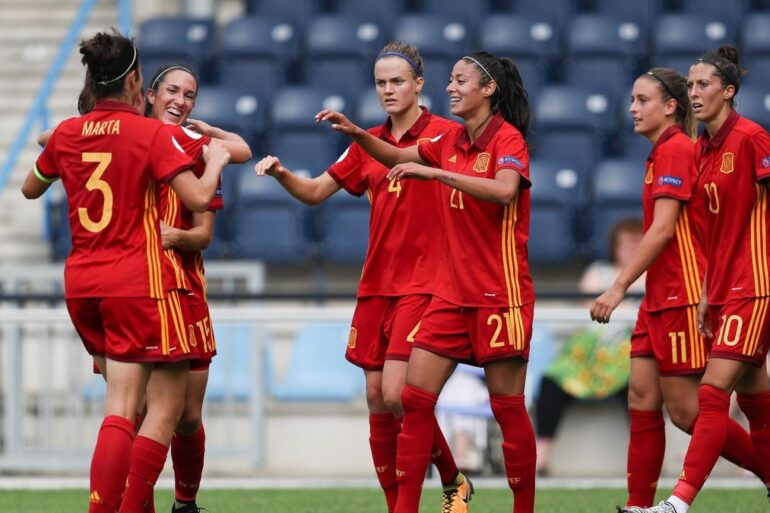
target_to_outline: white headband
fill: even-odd
[[[133,52],[133,56],[131,61],[129,65],[125,71],[117,77],[109,80],[100,81],[96,83],[100,85],[105,85],[109,83],[114,82],[122,78],[130,71],[134,64],[136,60],[137,56],[137,50],[136,46],[132,44]]]
[[[173,70],[182,70],[188,73],[194,77],[194,73],[186,67],[181,65],[175,65],[169,67],[161,72],[154,80],[150,87],[151,90],[155,91],[156,86],[159,81],[164,75]]]
[[[492,76],[488,71],[479,61],[474,58],[470,56],[464,56],[463,59],[468,59],[472,61],[482,69],[488,76],[491,80],[495,80]]]

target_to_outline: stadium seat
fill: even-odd
[[[233,238],[231,245],[233,256],[239,259],[258,259],[275,263],[305,263],[311,256],[312,248],[306,234],[305,219],[308,209],[292,197],[271,177],[258,177],[252,172],[239,173],[232,230]],[[242,165],[246,169],[253,168],[255,161]]]
[[[218,86],[208,86],[200,89],[196,101],[192,117],[200,119],[214,126],[237,133],[243,137],[252,147],[252,151],[256,152],[258,144],[258,136],[265,130],[266,116],[266,107],[251,91],[241,88]]]
[[[705,51],[715,49],[720,45],[734,42],[734,36],[731,25],[720,18],[692,15],[694,14],[666,14],[661,16],[654,26],[654,49],[656,57],[660,59],[671,57],[688,57],[693,60]]]
[[[755,57],[770,57],[770,30],[767,29],[770,27],[770,12],[758,12],[750,14],[744,18],[741,32],[742,38],[741,50],[746,57],[750,60]]]
[[[210,366],[208,382],[206,389],[206,399],[212,401],[223,401],[227,400],[246,401],[250,399],[255,392],[259,384],[255,382],[254,378],[257,361],[256,357],[266,335],[249,323],[241,322],[214,322],[213,326],[217,348],[217,353],[214,364]]]
[[[620,155],[627,160],[633,160],[637,162],[639,166],[643,166],[652,149],[652,145],[648,139],[631,131],[624,131],[620,136]]]
[[[575,168],[573,164],[567,165],[551,160],[535,159],[529,164],[534,184],[531,191],[531,228],[528,247],[530,261],[534,263],[558,263],[572,261],[580,254],[581,229],[580,220],[586,197],[584,173]]]
[[[55,260],[60,261],[65,259],[70,254],[72,247],[71,232],[68,215],[68,205],[66,193],[60,181],[56,181],[51,187],[44,197],[45,201],[45,215],[44,219],[45,227],[45,232],[51,245],[52,255]]]
[[[364,375],[359,368],[349,363],[344,356],[350,333],[350,325],[346,323],[318,322],[309,322],[300,329],[295,338],[285,374],[279,379],[275,374],[276,360],[269,345],[265,359],[268,394],[276,401],[341,402],[349,402],[359,398],[363,399],[365,388]]]
[[[355,97],[362,90],[373,83],[373,74],[372,69],[374,58],[384,43],[384,32],[381,26],[374,22],[360,22],[353,18],[339,15],[327,15],[316,18],[310,25],[306,34],[306,59],[304,69],[306,84],[324,88],[349,97]]]
[[[577,3],[573,0],[510,0],[513,13],[519,15],[533,16],[542,19],[550,20],[555,26],[557,32],[562,30],[571,18],[577,8]]]
[[[247,0],[248,12],[261,17],[267,17],[292,22],[303,28],[307,26],[322,10],[323,6],[323,0]]]
[[[762,125],[766,130],[770,130],[770,88],[762,85],[752,83],[741,87],[736,99],[736,108],[740,114]]]
[[[393,29],[392,40],[399,41],[415,45],[420,51],[425,61],[430,61],[436,58],[450,59],[452,64],[469,51],[472,38],[471,28],[460,13],[452,16],[442,15],[413,14],[415,15],[406,15],[399,19]]]
[[[740,64],[748,69],[748,73],[742,78],[742,83],[762,85],[767,85],[767,79],[770,75],[770,55],[763,57],[754,56],[745,66],[743,63]]]
[[[694,53],[684,56],[653,56],[651,60],[651,67],[665,67],[673,69],[687,77],[690,68],[700,54],[701,53]]]
[[[591,206],[591,225],[593,232],[591,236],[591,247],[593,256],[597,258],[607,258],[606,251],[606,241],[610,228],[618,221],[625,218],[642,218],[641,196],[645,170],[644,164],[634,160],[614,159],[606,159],[599,163],[594,174],[593,183],[593,202]]]
[[[319,247],[320,256],[323,261],[344,264],[360,264],[364,261],[368,245],[370,204],[365,195],[359,198],[351,195],[342,189],[330,198],[323,206],[320,215],[319,229],[322,237]]]
[[[469,23],[472,28],[477,28],[482,19],[488,15],[492,9],[493,0],[476,0],[470,4],[465,0],[423,0],[420,2],[421,12],[429,16],[443,16],[448,13],[454,15],[461,14],[462,18]]]
[[[748,10],[748,0],[732,0],[728,1],[722,0],[682,0],[682,4],[683,12],[687,15],[705,16],[714,19],[722,20],[734,27],[739,22],[743,19]],[[764,29],[767,30],[767,25]]]
[[[252,90],[258,97],[269,99],[287,82],[291,69],[299,54],[300,35],[296,26],[288,22],[266,17],[245,17],[234,20],[222,30],[219,66],[220,81],[223,85],[242,87]]]
[[[170,63],[181,62],[191,66],[200,76],[201,82],[211,82],[214,78],[214,74],[211,68],[216,33],[216,27],[213,19],[205,19],[181,17],[159,17],[146,20],[140,26],[139,30],[138,45],[141,50],[141,59],[144,72],[147,77],[151,77],[159,66]]]
[[[628,1],[606,0],[593,0],[596,12],[602,15],[614,17],[623,21],[633,21],[642,23],[646,26],[650,26],[658,16],[662,10],[662,0],[640,0]]]
[[[397,18],[401,17],[405,9],[406,0],[379,0],[376,2],[369,2],[358,0],[335,0],[335,11],[346,16],[351,16],[363,21],[375,21],[382,24],[385,29],[389,29]]]

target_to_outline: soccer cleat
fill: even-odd
[[[622,509],[618,506],[618,513],[677,513],[675,507],[670,503],[666,501],[661,501],[657,506],[653,506],[648,508],[639,507],[635,506],[628,506]]]
[[[459,472],[453,483],[444,486],[442,496],[442,513],[466,513],[468,510],[468,505],[474,492],[473,486],[470,480],[463,474]]]
[[[199,513],[204,512],[209,510],[200,507],[194,502],[186,502],[183,506],[179,507],[176,506],[176,502],[172,504],[172,508],[171,513]]]

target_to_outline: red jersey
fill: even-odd
[[[200,297],[205,297],[205,289],[203,275],[203,262],[199,251],[190,251],[182,249],[170,249],[164,251],[164,256],[174,268],[175,288],[191,291]],[[161,218],[167,225],[184,230],[189,230],[192,226],[193,212],[185,207],[174,191],[166,185],[161,185],[160,189],[161,201],[160,206]],[[205,162],[202,157],[204,145],[209,145],[211,137],[202,135],[181,126],[171,126],[175,138],[183,149],[195,162],[193,171],[199,178],[205,170]],[[222,210],[223,206],[221,186],[221,181],[215,196],[209,205],[209,210],[213,211]]]
[[[434,181],[406,180],[386,180],[388,169],[366,153],[358,144],[353,143],[327,171],[332,178],[349,193],[359,197],[366,193],[371,203],[368,247],[358,290],[358,297],[377,296],[400,296],[412,294],[431,294],[434,289],[435,276],[443,235],[440,229],[440,203],[442,184]],[[369,133],[397,147],[407,147],[423,143],[456,127],[458,123],[433,115],[424,108],[422,114],[397,143],[392,136],[390,118],[381,126],[370,129]]]
[[[703,198],[694,193],[697,185],[697,172],[694,155],[694,143],[684,132],[680,125],[674,125],[664,132],[653,147],[647,160],[642,199],[643,211],[643,226],[645,233],[653,223],[655,199],[668,198],[679,200],[682,204],[676,227],[675,236],[647,270],[645,286],[645,296],[642,306],[647,312],[698,304],[701,296],[702,280],[706,265],[703,243],[703,236],[705,229],[705,218]]]
[[[529,156],[526,142],[518,130],[497,114],[474,143],[470,142],[466,128],[460,125],[441,137],[419,145],[421,159],[432,166],[464,175],[494,179],[498,172],[505,169],[513,170],[521,175],[520,187],[515,199],[509,205],[501,205],[475,198],[458,190],[447,187],[442,188],[442,203],[443,229],[446,239],[446,249],[441,256],[441,272],[432,272],[431,277],[435,282],[435,294],[456,305],[472,307],[518,307],[534,301],[534,291],[529,269],[527,251],[530,211],[530,195]]]
[[[173,289],[172,276],[163,268],[159,224],[157,182],[165,182],[192,166],[193,162],[174,139],[170,130],[157,120],[143,117],[128,104],[116,101],[99,101],[91,113],[63,121],[56,129],[36,163],[35,172],[41,180],[50,181],[60,177],[67,193],[73,248],[65,263],[65,294],[66,298],[91,297],[140,297],[163,298],[165,290]]]
[[[770,213],[768,206],[768,189],[764,181],[770,178],[770,134],[757,124],[732,112],[713,139],[705,130],[696,143],[696,161],[699,171],[700,194],[704,194],[707,207],[706,253],[708,264],[706,284],[709,304],[722,305],[732,298],[764,297],[770,295],[770,270],[768,266],[768,221]]]

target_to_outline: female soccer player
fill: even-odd
[[[757,124],[738,115],[733,108],[734,99],[740,87],[742,70],[738,64],[738,52],[733,46],[723,46],[716,52],[704,53],[690,68],[687,82],[690,102],[697,119],[705,124],[705,130],[696,143],[696,166],[700,171],[698,193],[705,194],[707,267],[704,296],[698,308],[698,329],[702,336],[710,338],[715,335],[698,394],[699,414],[685,459],[683,470],[670,498],[651,508],[629,508],[628,512],[686,513],[704,483],[729,435],[729,398],[734,389],[738,394],[738,404],[749,420],[752,444],[762,476],[767,476],[770,463],[770,396],[765,361],[770,341],[770,326],[767,311],[770,288],[767,239],[768,205],[766,180],[770,175],[770,135]]]
[[[433,228],[438,222],[440,194],[438,183],[385,179],[388,169],[370,158],[358,144],[352,144],[338,161],[317,178],[311,179],[300,177],[283,167],[276,156],[265,157],[256,166],[257,175],[270,174],[296,198],[311,205],[320,203],[342,188],[358,197],[366,192],[372,204],[368,250],[359,285],[357,306],[353,317],[346,358],[365,371],[370,428],[370,443],[373,461],[390,513],[394,509],[398,492],[396,476],[396,444],[403,414],[400,400],[414,333],[432,294],[434,273],[437,263],[435,249],[441,242],[441,235]],[[388,118],[384,124],[368,131],[389,146],[402,147],[414,146],[448,131],[457,124],[434,115],[419,106],[419,95],[424,83],[422,58],[415,47],[401,43],[390,43],[383,48],[376,59],[374,77],[377,93]],[[434,418],[432,459],[438,470],[444,487],[442,502],[445,511],[465,511],[468,505],[460,498],[472,494],[471,484],[458,470],[442,432]]]
[[[164,459],[182,409],[190,354],[178,299],[171,276],[162,265],[156,182],[167,181],[187,206],[196,211],[205,211],[215,192],[221,171],[230,158],[226,149],[214,141],[206,151],[207,167],[200,179],[188,172],[194,162],[175,146],[172,134],[161,123],[145,118],[133,108],[143,85],[138,50],[132,41],[116,33],[99,33],[79,46],[97,102],[91,113],[64,121],[57,127],[21,189],[26,198],[39,198],[56,178],[61,178],[68,197],[73,249],[65,264],[65,295],[70,316],[88,352],[106,356],[107,384],[104,421],[99,432],[91,466],[90,513],[114,513],[120,504],[132,458]],[[134,440],[134,413],[151,377],[160,385],[148,397],[148,414],[138,434]],[[128,479],[128,486],[145,486],[140,475]],[[122,513],[131,513],[139,509],[121,508]]]
[[[643,189],[644,236],[632,259],[608,290],[595,301],[590,310],[592,319],[605,324],[626,293],[628,287],[646,270],[645,296],[632,337],[629,401],[630,434],[628,454],[628,506],[646,507],[652,505],[663,460],[665,445],[665,428],[661,409],[664,402],[674,425],[691,434],[698,411],[698,389],[707,361],[708,345],[696,329],[697,306],[700,300],[702,281],[706,266],[703,244],[706,218],[704,198],[696,189],[697,176],[693,139],[697,122],[689,104],[686,79],[673,69],[655,68],[637,78],[632,91],[630,108],[635,132],[648,138],[653,146],[647,161]],[[751,439],[746,431],[733,420],[729,420],[727,441],[721,452],[728,459],[744,467],[756,471]]]
[[[217,349],[206,298],[202,251],[208,247],[212,239],[216,212],[224,207],[220,187],[205,213],[193,212],[182,204],[177,194],[165,184],[160,184],[162,242],[165,256],[174,262],[178,288],[185,293],[181,296],[187,333],[199,354],[196,359],[191,360],[184,409],[171,443],[171,454],[175,477],[175,503],[172,507],[172,513],[198,513],[196,499],[204,463],[205,433],[201,418],[210,362]],[[156,71],[147,90],[145,114],[173,127],[174,136],[185,151],[196,163],[193,171],[199,176],[206,166],[202,159],[202,149],[213,139],[219,140],[231,155],[231,162],[247,162],[251,157],[249,146],[239,135],[211,126],[202,121],[189,119],[198,91],[198,79],[196,74],[185,64],[164,65]]]
[[[433,249],[440,266],[431,274],[435,293],[416,333],[402,396],[404,423],[398,442],[397,462],[399,489],[396,513],[416,513],[430,453],[436,399],[459,361],[471,361],[484,366],[492,410],[501,428],[507,478],[514,495],[514,513],[531,513],[534,508],[535,472],[535,439],[523,396],[534,303],[534,295],[527,257],[530,200],[529,157],[525,140],[529,119],[529,102],[518,71],[512,61],[480,50],[460,59],[453,68],[447,89],[453,114],[463,119],[465,124],[418,146],[399,148],[386,144],[350,122],[343,114],[322,110],[315,119],[332,121],[332,127],[353,137],[368,153],[387,166],[392,166],[388,180],[411,178],[440,182],[450,187],[442,188],[441,223],[432,229],[445,232],[445,245]]]

